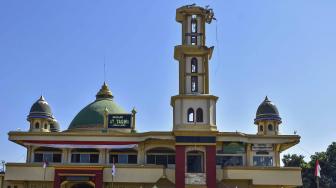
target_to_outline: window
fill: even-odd
[[[227,166],[243,166],[243,157],[241,156],[225,156],[219,155],[221,156],[216,156],[216,164],[222,166],[222,167]]]
[[[256,166],[273,166],[273,157],[271,156],[253,156],[253,165]]]
[[[193,57],[191,60],[191,72],[193,73],[197,73],[198,71],[198,62],[197,58]]]
[[[47,124],[44,124],[44,129],[47,129]]]
[[[197,15],[192,15],[191,18],[191,32],[193,33],[197,33]]]
[[[196,112],[196,121],[199,122],[203,122],[203,110],[200,108],[198,108]]]
[[[197,45],[197,35],[196,37],[197,29],[197,17],[196,15],[192,15],[191,18],[191,45]]]
[[[187,120],[188,118],[188,122],[194,122],[194,110],[191,108],[189,108],[187,114],[188,112]]]
[[[76,153],[71,155],[71,162],[74,163],[98,163],[99,159],[99,154],[88,154],[80,153]]]
[[[34,162],[44,162],[44,161],[56,163],[60,163],[61,161],[61,153],[51,153],[53,152],[44,153],[36,152],[34,155]]]
[[[273,125],[271,124],[268,125],[268,130],[271,131],[273,131]]]
[[[38,129],[39,129],[39,123],[37,121],[35,124],[35,128]]]
[[[191,76],[191,91],[193,92],[197,92],[198,90],[198,77],[196,76]]]
[[[122,164],[137,164],[137,155],[135,154],[111,154],[110,157],[110,164],[111,162],[112,164],[114,159],[114,163]]]
[[[34,152],[34,162],[43,162],[45,161],[55,163],[60,163],[61,161],[62,155],[61,150],[55,148],[41,147],[42,148],[37,148]]]
[[[187,153],[187,172],[190,173],[203,173],[204,169],[203,171],[203,152],[197,151],[191,151]]]
[[[169,165],[174,165],[175,163],[175,151],[171,149],[167,148],[154,148],[154,149],[147,151],[147,156],[146,161],[147,159],[147,164],[152,164],[163,165],[166,167]]]
[[[137,150],[129,148],[125,149],[113,149],[110,151],[109,162],[112,163],[127,164],[137,164]]]
[[[98,150],[92,149],[75,149],[72,151],[71,158],[71,162],[74,163],[98,163],[99,161],[99,154]]]
[[[261,124],[259,127],[260,132],[263,132],[263,126]]]

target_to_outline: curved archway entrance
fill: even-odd
[[[71,187],[69,188],[94,188],[94,186],[88,183],[80,182],[82,183],[78,183],[71,185]]]

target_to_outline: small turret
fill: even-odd
[[[254,122],[258,127],[258,134],[261,135],[278,135],[279,131],[279,125],[281,124],[281,120],[277,107],[269,100],[267,96],[266,96],[264,100],[259,106],[256,113],[256,117],[254,121]]]
[[[26,120],[30,122],[30,127],[29,131],[34,132],[58,132],[59,130],[59,125],[57,121],[53,115],[50,107],[46,100],[45,100],[43,96],[41,96],[32,106],[30,110],[30,112]]]

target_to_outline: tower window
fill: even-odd
[[[192,15],[191,18],[191,25],[190,23],[191,27],[191,45],[196,45],[197,43],[197,35],[196,37],[197,29],[197,17],[196,15]]]
[[[273,131],[273,125],[271,124],[268,125],[268,130],[271,131]]]
[[[35,124],[35,128],[38,129],[40,128],[39,123],[37,121]]]
[[[194,122],[194,110],[191,108],[189,108],[187,114],[189,115],[187,116],[188,122]]]
[[[194,73],[198,72],[198,62],[197,58],[193,57],[191,60],[191,72]]]
[[[263,132],[263,126],[261,124],[259,127],[260,132]]]
[[[203,122],[203,110],[200,108],[199,107],[196,111],[196,121],[199,122]]]
[[[47,124],[44,124],[44,129],[47,129]]]
[[[191,76],[191,91],[193,92],[197,92],[198,90],[198,77],[196,76]]]
[[[191,18],[191,32],[193,33],[197,33],[197,16],[196,15],[192,15]]]

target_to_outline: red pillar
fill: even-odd
[[[175,187],[178,188],[184,188],[185,186],[185,146],[176,145],[176,153],[175,164],[176,162],[175,169]]]
[[[210,188],[215,188],[216,186],[216,146],[214,145],[212,146],[206,146],[206,169],[207,187]]]
[[[103,186],[103,171],[97,171],[95,175],[95,188],[102,188]]]
[[[61,183],[61,179],[59,175],[57,170],[55,170],[54,181],[54,188],[60,188]]]

